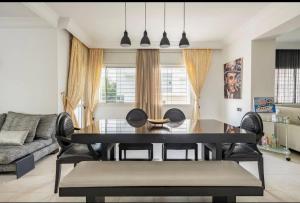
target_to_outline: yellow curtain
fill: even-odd
[[[89,49],[89,54],[88,67],[86,80],[85,99],[85,126],[88,126],[92,124],[94,119],[93,118],[94,112],[99,99],[99,88],[101,76],[101,72],[103,65],[103,49]]]
[[[85,81],[86,73],[88,62],[88,48],[75,37],[73,36],[71,44],[70,62],[69,69],[67,89],[67,91],[66,95],[63,95],[64,105],[65,111],[69,113],[70,114],[75,126],[78,126],[78,122],[75,115],[74,111],[76,107],[82,98],[85,86]]]
[[[183,50],[183,55],[184,61],[188,75],[190,83],[191,84],[194,96],[195,102],[194,104],[193,119],[197,120],[200,119],[200,106],[199,104],[201,91],[205,81],[206,76],[210,67],[212,55],[212,50],[210,49],[187,49]]]
[[[142,49],[137,51],[136,62],[136,107],[143,109],[147,113],[149,118],[161,118],[161,110],[160,87],[160,66],[159,49]]]

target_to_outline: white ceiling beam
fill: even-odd
[[[24,3],[22,4],[31,10],[31,11],[43,19],[51,25],[51,26],[56,28],[58,24],[59,16],[58,14],[46,5],[46,3]]]
[[[269,34],[273,32],[277,34],[281,34],[277,28],[294,19],[300,15],[300,3],[287,3],[270,3],[267,7],[263,9],[255,16],[239,28],[235,30],[227,36],[224,40],[225,44],[229,44],[233,42],[242,37],[246,37],[250,39],[259,39],[266,36],[271,37],[276,37]]]
[[[70,18],[60,17],[58,23],[58,28],[63,29],[65,29],[77,38],[88,47],[91,48],[93,48],[94,42],[94,40],[83,30],[81,28],[75,21]]]

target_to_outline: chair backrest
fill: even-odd
[[[62,140],[62,136],[64,138],[69,138],[74,132],[74,128],[72,120],[70,116],[67,112],[63,112],[59,114],[56,121],[56,137],[59,144],[62,148],[65,148],[71,145],[71,143]]]
[[[264,134],[263,127],[263,122],[259,114],[255,112],[248,112],[243,116],[240,127],[246,130],[254,133],[257,135],[256,140],[258,142],[259,142],[261,138]]]
[[[164,119],[168,118],[171,122],[179,122],[185,120],[186,118],[183,112],[179,109],[175,108],[172,108],[168,110],[167,111],[164,115]]]
[[[140,127],[144,125],[147,121],[148,117],[145,111],[139,108],[135,108],[131,110],[130,110],[126,116],[126,119],[129,124],[134,127]]]

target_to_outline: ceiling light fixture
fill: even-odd
[[[167,33],[165,31],[165,9],[166,5],[165,5],[166,3],[164,2],[164,29],[163,36],[160,42],[160,47],[162,48],[166,48],[170,47],[170,43],[168,38],[167,37]]]
[[[151,44],[147,34],[146,27],[146,1],[145,3],[145,30],[142,38],[140,44],[142,47],[149,47]]]
[[[185,48],[189,47],[189,42],[186,36],[185,29],[185,1],[184,3],[184,23],[182,37],[180,41],[179,46],[181,48]]]
[[[126,28],[127,20],[126,16],[127,18],[126,7],[126,1],[125,3],[125,29],[124,34],[121,40],[120,45],[123,47],[129,47],[131,46],[131,42],[129,36],[128,38],[128,34]]]

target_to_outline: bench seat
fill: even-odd
[[[81,162],[67,175],[64,178],[60,184],[60,196],[130,196],[202,196],[212,196],[219,197],[230,196],[235,198],[237,196],[251,195],[258,196],[263,195],[263,190],[261,181],[247,171],[236,163],[231,161],[192,161],[188,162],[184,161],[151,161],[133,161],[121,162],[103,161],[101,162]]]

